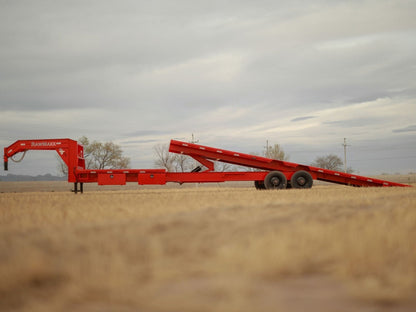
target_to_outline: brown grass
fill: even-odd
[[[168,189],[164,188],[117,191],[91,191],[81,195],[62,192],[0,193],[0,311],[310,311],[367,311],[382,306],[384,311],[413,311],[416,306],[413,296],[416,292],[416,188],[357,188],[337,186],[318,186],[308,190],[257,191],[252,188],[204,188]]]

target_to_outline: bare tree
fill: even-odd
[[[233,170],[237,170],[237,167],[231,164],[217,161],[215,161],[214,164],[215,171],[220,172],[224,172]]]
[[[158,168],[164,168],[169,172],[174,172],[176,167],[175,160],[175,155],[170,153],[168,145],[164,144],[159,144],[155,146],[154,145],[154,150],[156,158],[154,162],[155,166]]]
[[[86,169],[110,169],[129,168],[130,164],[130,158],[123,156],[123,152],[120,146],[112,142],[103,142],[93,141],[91,144],[87,137],[83,136],[77,141],[82,144],[84,148],[84,153]],[[60,173],[67,174],[67,166],[61,159],[57,167]]]
[[[63,176],[67,176],[68,172],[68,170],[67,166],[60,156],[58,155],[56,155],[56,158],[58,162],[57,166],[58,174],[59,175]]]
[[[337,171],[338,171],[342,170],[343,162],[341,158],[336,155],[332,154],[329,154],[329,155],[317,157],[313,163],[311,165],[315,167]]]
[[[286,154],[283,149],[279,144],[275,144],[271,146],[267,146],[265,150],[264,155],[266,158],[270,158],[273,159],[286,161],[289,160],[289,155]]]
[[[194,165],[190,157],[186,155],[180,154],[175,154],[177,155],[173,155],[175,167],[176,172],[184,172],[192,170]]]
[[[161,144],[154,146],[154,149],[156,158],[154,162],[155,166],[159,168],[163,168],[170,172],[185,172],[190,171],[199,165],[197,162],[187,155],[170,153],[169,151],[168,145],[164,144]],[[233,170],[234,166],[230,164],[221,162],[214,162],[215,171],[220,172],[228,171]]]
[[[84,156],[86,160],[86,169],[107,169],[128,168],[130,164],[130,158],[122,156],[123,152],[120,146],[112,142],[104,142],[104,143],[96,141],[89,143],[89,139],[84,136],[79,141],[84,147]]]

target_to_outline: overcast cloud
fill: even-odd
[[[193,132],[201,144],[244,152],[261,152],[267,141],[281,144],[293,162],[311,163],[315,157],[333,153],[343,157],[343,138],[347,137],[349,165],[362,174],[416,171],[416,2],[411,0],[337,1],[197,1],[110,1],[106,0],[60,1],[0,0],[0,144],[4,147],[18,139],[67,137],[77,139],[84,135],[92,139],[117,142],[132,160],[132,167],[153,167],[153,146],[177,138],[189,141]],[[10,164],[10,173],[42,174],[56,172],[55,155],[33,152],[19,165]]]

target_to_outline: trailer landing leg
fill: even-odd
[[[74,190],[71,190],[76,194],[77,194],[79,190],[80,191],[82,195],[83,192],[83,182],[80,182],[80,187],[78,191],[78,183],[76,182],[74,182]]]

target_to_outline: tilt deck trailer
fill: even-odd
[[[169,152],[187,155],[193,158],[202,165],[189,172],[168,172],[164,169],[86,169],[83,146],[73,139],[63,139],[19,140],[4,149],[4,170],[8,170],[8,159],[19,153],[25,153],[29,150],[55,150],[68,167],[68,182],[74,183],[74,192],[83,192],[83,183],[98,183],[98,185],[124,185],[128,182],[135,182],[141,185],[163,185],[168,182],[187,183],[200,183],[234,181],[254,181],[256,189],[312,188],[313,180],[318,180],[359,187],[364,186],[368,187],[375,186],[381,187],[394,186],[404,187],[408,185],[392,182],[305,165],[236,152],[190,143],[174,140],[170,141]],[[219,172],[214,172],[214,161],[218,161],[248,167],[257,171]],[[207,168],[202,171],[203,166]]]

